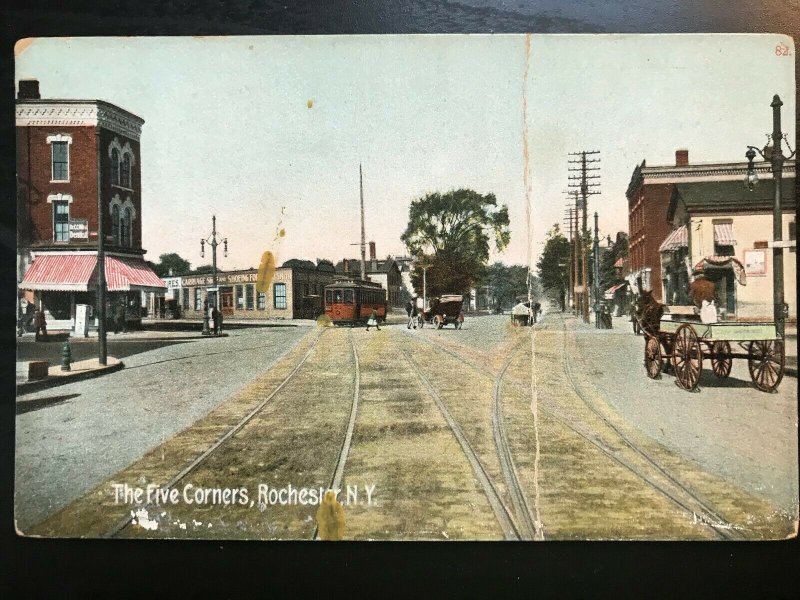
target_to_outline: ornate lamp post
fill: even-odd
[[[207,238],[201,239],[201,257],[205,257],[205,244],[208,243],[212,249],[212,286],[215,291],[214,306],[218,303],[218,289],[217,266],[217,247],[220,243],[223,244],[225,258],[228,254],[227,238],[218,239],[216,228],[216,217],[212,214],[212,234]],[[208,309],[212,307],[207,298],[204,307],[202,335],[210,335]]]
[[[748,160],[748,167],[745,182],[746,187],[752,191],[758,183],[758,179],[753,162],[757,152],[765,160],[771,162],[771,169],[773,177],[773,191],[774,195],[773,214],[773,240],[770,244],[773,250],[773,291],[774,319],[778,333],[783,339],[785,330],[785,319],[788,315],[788,307],[784,301],[783,266],[782,217],[781,203],[782,199],[782,178],[783,164],[786,159],[791,159],[795,154],[788,142],[787,137],[781,130],[781,107],[783,103],[776,93],[771,104],[773,111],[773,132],[768,137],[772,143],[766,145],[763,150],[753,146],[747,146],[748,150],[745,155]],[[790,153],[787,157],[782,154],[782,146],[785,141]]]

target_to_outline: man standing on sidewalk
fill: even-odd
[[[35,328],[36,326],[35,339],[37,342],[41,339],[46,342],[48,337],[47,333],[45,313],[41,305],[35,315],[34,322]]]

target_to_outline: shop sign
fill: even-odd
[[[88,221],[84,219],[85,220],[69,220],[69,235],[70,239],[88,239]]]

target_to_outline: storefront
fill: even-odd
[[[96,328],[98,311],[97,278],[97,255],[93,252],[54,253],[33,254],[33,262],[27,270],[18,287],[33,305],[43,308],[49,331],[74,331],[79,307],[86,306],[89,328]],[[108,255],[105,258],[106,292],[106,317],[109,325],[122,315],[130,328],[141,325],[141,292],[166,292],[163,282],[140,257]]]

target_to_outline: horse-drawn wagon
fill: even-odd
[[[785,346],[774,322],[725,322],[705,323],[692,315],[666,315],[655,322],[646,319],[638,321],[645,336],[645,351],[644,362],[648,377],[657,378],[668,364],[674,372],[677,384],[682,388],[689,391],[696,389],[702,373],[704,359],[710,359],[711,370],[720,379],[730,376],[733,359],[747,359],[751,379],[756,388],[762,391],[771,392],[777,388],[783,378],[785,365]]]

